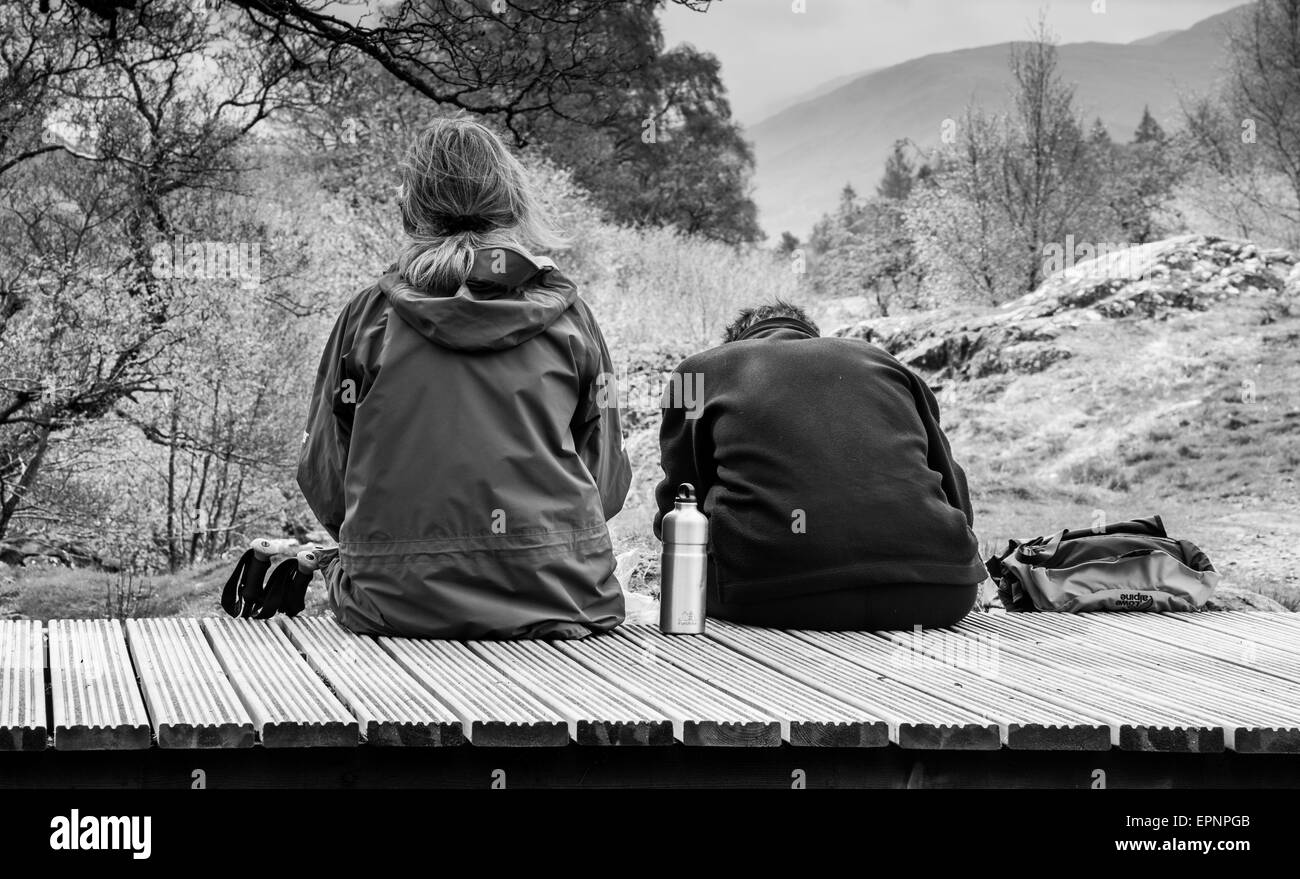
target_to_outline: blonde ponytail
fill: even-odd
[[[524,168],[492,131],[467,117],[436,120],[419,132],[401,167],[400,206],[404,228],[410,240],[398,258],[398,271],[409,284],[422,289],[457,289],[470,273],[476,248],[499,246],[545,250],[564,244],[543,215]]]

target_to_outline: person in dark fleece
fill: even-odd
[[[693,484],[710,523],[707,606],[709,616],[759,626],[829,630],[880,630],[953,625],[969,613],[986,572],[979,557],[965,472],[956,463],[941,427],[936,399],[924,381],[879,347],[861,340],[824,337],[800,307],[780,303],[744,310],[726,331],[723,345],[686,358],[671,378],[664,401],[661,441],[662,480],[657,487],[656,537],[681,483]]]
[[[417,134],[402,169],[401,215],[409,240],[393,268],[346,305],[322,354],[299,461],[298,482],[314,514],[340,545],[325,572],[329,602],[339,623],[359,633],[438,638],[576,638],[612,629],[626,616],[606,521],[621,509],[631,480],[617,403],[605,401],[604,383],[614,368],[591,309],[553,262],[526,249],[558,242],[541,217],[525,171],[491,130],[468,119],[439,119]]]

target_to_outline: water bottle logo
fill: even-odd
[[[681,612],[678,617],[678,625],[693,625],[697,622],[695,612],[689,609]]]

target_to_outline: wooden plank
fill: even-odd
[[[664,635],[654,626],[627,626],[616,631],[618,636],[629,640],[656,660],[666,661],[747,703],[779,719],[782,739],[796,746],[841,747],[884,747],[890,743],[888,723],[877,713],[782,673],[780,664],[760,662],[716,640],[705,637]]]
[[[465,740],[459,719],[370,638],[356,635],[333,620],[322,617],[286,619],[281,617],[280,622],[290,640],[356,718],[366,744],[382,746],[449,746],[463,744]]]
[[[1272,612],[1193,612],[1161,615],[1166,618],[1245,637],[1258,633],[1282,638],[1292,644],[1300,644],[1300,613],[1285,611]]]
[[[567,721],[570,739],[581,745],[671,745],[674,741],[671,720],[666,714],[650,706],[603,678],[593,675],[584,667],[545,642],[523,641],[519,642],[475,642],[467,644],[470,649],[542,702],[556,711]]]
[[[1001,633],[1003,649],[1071,673],[1077,680],[1101,680],[1108,687],[1151,702],[1173,712],[1208,722],[1222,739],[1222,747],[1246,752],[1271,751],[1289,752],[1300,746],[1300,705],[1294,684],[1151,639],[1144,633],[1128,633],[1112,627],[1102,615],[1025,614],[1011,620],[1002,615],[974,615],[960,625],[965,629]],[[1209,735],[1208,750],[1214,748],[1213,734]]]
[[[120,623],[116,620],[56,620],[49,623],[49,647],[54,727],[54,747],[61,750],[119,750],[149,748],[151,741],[151,732],[147,714],[132,668]]]
[[[1135,637],[1142,637],[1201,655],[1217,661],[1281,679],[1292,684],[1300,684],[1300,638],[1285,638],[1263,628],[1230,632],[1217,627],[1188,626],[1184,621],[1174,618],[1197,616],[1192,614],[1144,615],[1148,619],[1140,619],[1135,615],[1124,614],[1111,617],[1099,622]]]
[[[592,672],[665,714],[672,720],[674,737],[686,745],[738,747],[779,747],[782,741],[780,718],[721,689],[667,661],[657,659],[653,652],[615,633],[573,641],[554,641],[554,647]]]
[[[909,633],[808,632],[792,633],[797,637],[889,678],[958,706],[983,713],[998,725],[1002,742],[1011,749],[1107,751],[1119,738],[1119,729],[1103,719],[1107,713],[1098,705],[1082,704],[1072,699],[1055,698],[1049,689],[1015,687],[1002,681],[999,646],[996,639],[968,637],[953,630],[932,630]]]
[[[126,634],[158,745],[163,748],[203,749],[251,747],[254,743],[253,721],[222,669],[196,619],[167,619],[127,620]]]
[[[218,660],[252,719],[260,741],[265,747],[350,747],[359,744],[359,723],[335,697],[292,645],[283,631],[270,620],[222,618],[204,618],[202,625]]]
[[[1111,684],[1107,679],[1078,674],[1074,669],[1062,669],[1036,656],[1023,656],[995,641],[999,684],[1086,716],[1096,717],[1110,729],[1110,746],[1133,750],[1185,752],[1222,752],[1222,733],[1210,719],[1190,714],[1176,706]],[[936,640],[925,635],[918,645],[912,633],[883,632],[877,634],[891,640],[900,649],[928,655]],[[960,627],[955,632],[962,636],[998,639],[998,635],[980,631],[971,634]],[[1022,722],[1018,722],[1022,735],[1034,735]],[[954,630],[930,631],[930,636],[947,635]]]
[[[708,636],[757,661],[779,667],[784,674],[823,692],[836,694],[840,698],[881,717],[886,721],[890,740],[904,748],[921,749],[997,750],[1003,742],[997,724],[982,711],[960,706],[909,686],[782,631],[739,626],[719,621],[710,621]]]
[[[1180,644],[1192,649],[1206,641],[1214,644],[1215,655],[1230,661],[1239,660],[1258,670],[1270,671],[1276,667],[1289,681],[1295,678],[1296,663],[1300,661],[1300,614],[1287,612],[1198,612],[1160,615],[1160,622],[1165,624],[1162,630],[1177,635]],[[1224,649],[1231,639],[1235,640],[1239,649],[1235,651]]]
[[[382,636],[377,643],[403,668],[452,711],[469,741],[476,746],[507,747],[562,747],[570,741],[567,721],[559,712],[541,701],[461,642],[397,639]]]
[[[1021,615],[971,615],[956,627],[960,631],[1002,638],[1000,651],[1007,678],[1036,691],[1054,688],[1066,698],[1078,699],[1113,707],[1108,719],[1119,727],[1119,744],[1120,749],[1153,753],[1222,753],[1226,747],[1224,731],[1216,716],[1182,704],[1143,684],[1136,684],[1096,666],[1099,660],[1096,652],[1083,647],[1083,654],[1058,657],[1050,652],[1012,637]],[[1014,627],[1010,632],[1001,628],[1004,618]],[[1069,615],[1051,614],[1063,618]]]
[[[0,620],[0,750],[44,750],[48,740],[44,685],[45,651],[41,624],[34,620]]]

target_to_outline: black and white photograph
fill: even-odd
[[[1021,835],[1053,857],[1170,864],[1198,854],[1220,869],[1284,851],[1300,756],[1300,0],[0,0],[0,841],[70,867],[163,861],[245,838],[269,858],[331,857],[337,815],[395,841],[368,870],[423,847],[481,809],[498,828],[558,821],[550,848],[614,821],[622,860],[671,827],[704,843],[720,825],[708,804],[507,808],[468,797],[468,790],[847,790],[877,858],[936,848],[940,823],[987,853]]]

